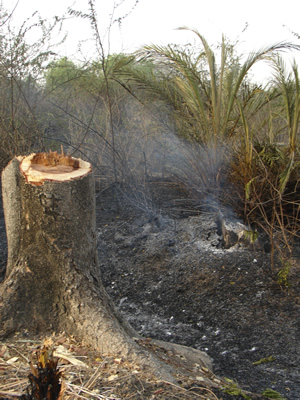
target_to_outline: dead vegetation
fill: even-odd
[[[1,399],[14,399],[18,398],[25,399],[104,399],[109,400],[132,399],[219,399],[213,392],[221,388],[221,380],[215,380],[215,388],[206,387],[203,376],[196,377],[194,381],[190,378],[178,380],[178,385],[156,379],[129,362],[119,358],[102,358],[100,353],[64,333],[43,339],[39,338],[31,339],[19,333],[13,338],[0,344],[0,377],[1,381],[0,392]],[[49,390],[43,397],[38,390],[37,382],[39,377],[43,376],[40,382],[45,384],[46,380],[45,372],[50,363],[53,368],[51,373],[50,369],[47,371],[55,377],[49,384]],[[61,387],[57,397],[51,397],[50,388],[53,392],[54,380],[56,387]],[[202,367],[202,373],[209,375],[209,371]],[[49,359],[50,354],[55,358]],[[38,367],[33,366],[35,361]],[[39,371],[43,372],[38,376]]]

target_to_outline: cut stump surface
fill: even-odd
[[[20,169],[28,183],[40,185],[46,180],[51,181],[65,181],[83,177],[92,171],[91,164],[80,159],[78,159],[55,152],[51,152],[47,153],[43,153],[31,154],[30,156],[23,158],[20,164]]]

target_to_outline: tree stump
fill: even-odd
[[[36,153],[26,157],[21,156],[13,159],[2,173],[3,200],[8,246],[8,259],[6,277],[0,288],[0,338],[17,332],[50,333],[54,331],[65,331],[76,336],[100,351],[102,355],[120,356],[134,360],[171,380],[168,368],[162,365],[151,352],[146,350],[137,343],[138,335],[120,315],[109,298],[103,286],[97,257],[94,179],[91,164],[59,153]],[[202,364],[211,366],[209,358],[202,352],[191,349],[190,353],[183,346],[186,360],[188,352]]]

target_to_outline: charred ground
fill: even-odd
[[[139,204],[119,188],[108,186],[97,191],[97,219],[99,256],[104,284],[109,294],[121,311],[137,331],[144,336],[180,343],[206,351],[213,358],[215,374],[237,381],[244,390],[260,393],[268,387],[278,391],[287,399],[295,400],[300,398],[300,380],[299,376],[300,350],[299,339],[300,335],[299,324],[300,292],[299,259],[296,251],[289,277],[290,288],[282,288],[276,281],[276,276],[270,267],[270,255],[263,250],[251,250],[240,246],[224,250],[214,212],[205,212],[194,207],[180,193],[180,202],[175,202],[171,187],[166,193],[164,184],[164,191],[158,194],[159,204]],[[1,206],[0,221],[0,266],[3,278],[7,254],[3,215]],[[266,358],[270,361],[252,364]]]

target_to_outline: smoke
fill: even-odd
[[[60,125],[65,127],[63,139],[68,142],[68,153],[85,159],[93,164],[98,185],[106,187],[112,184],[117,188],[116,195],[120,197],[120,204],[129,204],[147,213],[150,217],[168,211],[171,203],[175,205],[175,201],[184,207],[184,200],[191,199],[189,205],[197,209],[201,207],[212,211],[220,208],[220,201],[224,196],[224,189],[229,185],[226,181],[226,173],[230,159],[230,152],[225,145],[211,143],[207,145],[189,142],[176,135],[174,123],[165,106],[158,103],[146,108],[134,99],[126,97],[123,101],[116,102],[114,106],[113,123],[113,130],[110,125],[105,104],[100,102],[95,110],[92,104],[78,100],[78,105],[74,100],[74,110],[64,117],[64,122],[60,121]],[[166,195],[166,191],[173,192],[173,199]]]

